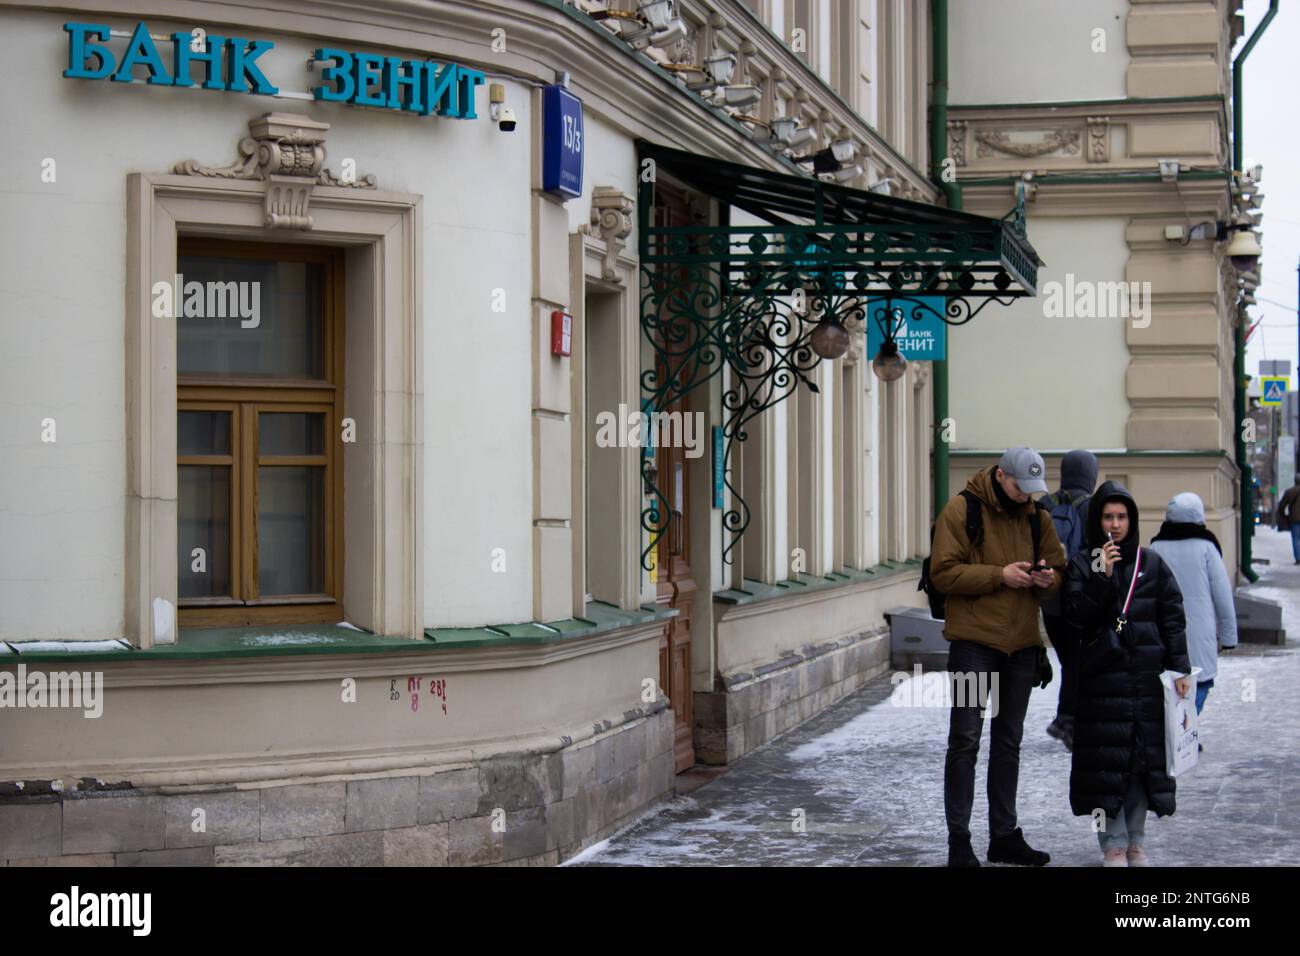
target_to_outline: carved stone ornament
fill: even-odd
[[[669,48],[668,57],[671,62],[677,64],[696,64],[697,44],[695,38],[687,36],[679,40]]]
[[[1058,151],[1071,155],[1079,152],[1081,135],[1079,130],[1058,129],[1049,131],[1038,142],[1020,142],[1012,141],[1007,133],[1000,131],[984,130],[975,132],[975,139],[979,144],[975,154],[982,158],[991,156],[995,153],[1020,157],[1035,157]]]
[[[932,363],[927,361],[914,361],[909,363],[913,371],[913,386],[914,390],[919,391],[925,387],[929,380]]]
[[[953,120],[948,122],[949,150],[949,155],[957,166],[966,166],[967,122],[963,120]]]
[[[173,168],[173,174],[262,181],[266,184],[264,204],[264,224],[270,228],[312,229],[313,221],[309,211],[310,198],[316,185],[375,189],[378,183],[374,175],[341,177],[323,167],[326,154],[324,144],[329,125],[302,115],[285,113],[267,113],[249,122],[250,135],[239,142],[240,160],[225,166],[205,166],[194,160],[179,162]]]
[[[633,226],[632,215],[635,200],[614,186],[598,186],[593,189],[590,225],[581,226],[580,232],[602,239],[606,244],[602,273],[604,280],[620,282],[614,263],[626,245],[625,239],[630,235]]]
[[[1091,116],[1087,118],[1088,132],[1088,146],[1086,158],[1089,163],[1105,163],[1110,161],[1110,137],[1109,133],[1111,120],[1109,116]]]
[[[865,349],[857,346],[851,345],[844,355],[842,361],[845,368],[851,368],[857,366],[863,361]]]
[[[844,367],[853,367],[865,361],[866,335],[863,323],[850,321],[845,323],[845,327],[850,333],[850,345],[843,358]]]

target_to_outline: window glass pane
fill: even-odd
[[[230,468],[226,466],[187,466],[179,466],[178,483],[178,548],[179,598],[230,596]]]
[[[811,0],[793,0],[793,22],[789,36],[785,38],[787,43],[799,58],[809,65],[813,64],[812,47],[813,40]],[[796,42],[795,28],[803,31]]]
[[[325,323],[324,266],[312,263],[181,255],[177,258],[183,286],[174,303],[177,326],[179,374],[232,375],[324,380],[325,374]]]
[[[261,596],[323,593],[325,588],[324,563],[324,467],[281,467],[271,466],[258,468],[258,532],[259,588]]]
[[[179,411],[178,418],[177,444],[179,455],[221,455],[230,454],[230,413],[220,411]]]
[[[259,454],[264,455],[320,455],[325,453],[324,442],[324,415],[319,413],[259,413]]]

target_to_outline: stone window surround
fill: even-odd
[[[317,185],[312,195],[313,229],[273,232],[264,226],[264,183],[166,174],[132,173],[127,178],[126,315],[128,484],[125,554],[125,637],[141,648],[175,641],[177,594],[176,333],[174,320],[151,318],[152,284],[173,279],[178,235],[330,244],[346,247],[346,354],[343,414],[357,421],[357,442],[345,446],[344,611],[348,621],[379,634],[420,638],[423,627],[423,426],[420,245],[420,195]],[[160,597],[171,604],[155,621],[154,601]]]
[[[587,577],[588,557],[585,538],[589,522],[603,524],[610,545],[594,557],[606,567],[601,576],[610,580],[604,599],[626,610],[636,610],[647,598],[642,582],[641,553],[649,538],[640,526],[641,509],[644,505],[640,472],[640,449],[633,447],[604,450],[616,458],[617,516],[612,520],[607,516],[591,515],[584,491],[588,474],[586,431],[599,409],[588,409],[586,399],[588,376],[601,374],[611,396],[616,396],[631,409],[640,408],[640,261],[626,252],[620,237],[607,230],[595,229],[570,235],[573,300],[572,374],[573,526],[574,597],[575,615],[581,616],[590,584]],[[586,345],[589,334],[586,298],[589,293],[616,295],[618,327],[605,330],[606,337],[617,342],[616,353],[608,357],[603,369],[587,370]]]

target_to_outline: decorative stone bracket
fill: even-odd
[[[177,163],[173,168],[174,174],[263,181],[266,185],[264,205],[265,225],[271,228],[311,229],[313,224],[309,209],[310,199],[315,185],[375,189],[378,182],[373,175],[358,177],[346,171],[342,177],[323,167],[326,155],[324,143],[330,125],[299,114],[267,113],[249,122],[250,135],[239,142],[240,160],[225,166],[205,166],[193,159]]]
[[[1088,139],[1087,161],[1093,163],[1105,163],[1110,161],[1110,128],[1111,118],[1107,116],[1087,116]]]
[[[949,156],[953,159],[955,166],[965,166],[967,161],[966,156],[966,137],[968,125],[966,121],[960,120],[950,120],[948,124],[949,148]]]
[[[614,186],[596,186],[593,191],[590,224],[580,227],[581,233],[602,239],[607,244],[602,269],[603,278],[608,281],[621,282],[614,264],[619,255],[626,246],[625,240],[629,236],[633,226],[632,215],[635,200]]]

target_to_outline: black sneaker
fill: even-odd
[[[949,845],[948,867],[980,867],[981,865],[971,846],[970,837],[964,838],[950,838]]]
[[[1022,829],[1018,828],[1008,835],[990,840],[987,858],[989,863],[1008,863],[1025,866],[1045,866],[1050,860],[1050,855],[1045,852],[1034,850],[1024,841]]]

